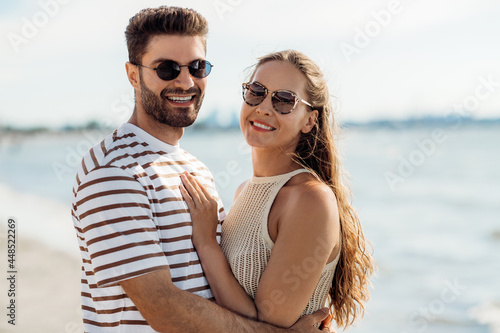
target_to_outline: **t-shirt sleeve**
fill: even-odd
[[[153,214],[145,188],[132,176],[122,169],[115,167],[104,167],[93,170],[84,177],[78,186],[73,209],[79,225],[79,235],[82,244],[86,247],[87,257],[96,279],[98,288],[113,285],[121,281],[162,269],[168,269],[168,261],[161,248],[158,231],[153,219]]]

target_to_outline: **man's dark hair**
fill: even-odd
[[[134,64],[141,64],[142,57],[147,52],[147,48],[152,37],[165,34],[170,35],[193,36],[201,36],[203,44],[206,50],[206,36],[208,32],[208,24],[205,18],[200,14],[192,9],[176,7],[161,6],[157,8],[147,8],[142,10],[131,18],[125,32],[126,39],[129,56],[129,61]]]

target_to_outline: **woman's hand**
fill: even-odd
[[[180,186],[181,193],[188,206],[193,224],[193,243],[198,249],[202,246],[211,242],[216,242],[216,234],[217,226],[219,222],[218,217],[218,205],[216,200],[210,194],[203,185],[198,182],[194,177],[187,172],[184,172],[181,176],[181,178],[183,185]]]

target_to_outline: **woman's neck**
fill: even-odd
[[[299,164],[293,160],[293,155],[288,152],[258,148],[252,148],[252,157],[253,175],[259,177],[268,177],[287,173],[301,168],[300,164]]]

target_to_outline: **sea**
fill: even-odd
[[[336,138],[351,191],[353,204],[359,215],[366,238],[370,241],[377,266],[364,316],[344,332],[382,333],[461,332],[475,333],[500,332],[500,128],[498,124],[466,124],[451,126],[436,124],[413,126],[346,126]],[[69,217],[50,222],[57,227],[68,228],[71,223],[69,214],[74,176],[82,155],[107,134],[107,130],[83,130],[70,133],[41,133],[29,135],[3,133],[0,142],[0,189],[15,195],[30,195],[23,207],[29,210],[30,203],[51,201],[66,210]],[[209,167],[226,208],[230,208],[235,188],[252,174],[250,150],[238,130],[200,129],[187,129],[180,146],[195,155]],[[76,248],[76,239],[55,239],[37,231],[44,222],[35,218],[25,221],[21,237],[37,237],[48,244],[73,253]],[[8,215],[15,216],[21,208],[12,207]]]

